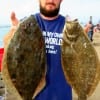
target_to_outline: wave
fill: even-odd
[[[7,28],[11,27],[11,25],[0,25],[0,28]]]

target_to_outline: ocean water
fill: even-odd
[[[1,48],[5,47],[3,45],[3,39],[4,37],[10,29],[10,25],[0,25],[0,48]]]

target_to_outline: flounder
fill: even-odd
[[[97,53],[87,36],[83,29],[79,23],[78,21],[70,21],[68,22],[66,21],[63,31],[63,36],[61,48],[61,53],[62,65],[64,73],[66,79],[78,95],[78,100],[87,100],[87,97],[91,95],[95,89],[98,83],[99,83],[100,77],[100,64]]]
[[[32,15],[31,15],[20,23],[16,31],[15,32],[13,37],[12,37],[4,51],[4,55],[2,64],[3,68],[2,70],[3,76],[4,81],[7,87],[12,94],[13,95],[16,97],[16,100],[33,100],[38,93],[44,88],[45,84],[46,66],[46,61],[45,46],[44,37],[43,39],[42,33],[34,16]]]

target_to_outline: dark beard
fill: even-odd
[[[57,16],[59,12],[60,6],[54,10],[50,11],[48,11],[44,8],[40,6],[40,13],[47,17],[53,17]]]

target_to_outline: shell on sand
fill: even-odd
[[[37,94],[44,88],[45,84],[46,66],[46,60],[45,47],[45,43],[43,38],[42,33],[34,17],[35,16],[31,16],[21,22],[18,27],[14,34],[13,39],[12,37],[7,46],[4,51],[3,63],[2,61],[3,69],[2,68],[3,77],[4,81],[7,87],[12,94],[15,95],[16,99],[17,100],[32,100],[32,98],[34,99]]]
[[[86,35],[83,29],[77,21],[72,21],[68,22],[66,21],[63,32],[63,38],[61,48],[61,53],[62,65],[65,77],[66,77],[66,79],[73,88],[77,94],[78,96],[78,100],[87,100],[87,97],[91,95],[95,89],[100,79],[100,63],[98,58],[97,53],[94,48],[90,41]]]

